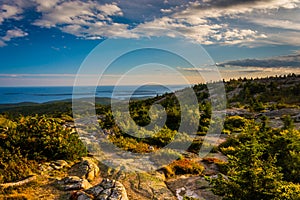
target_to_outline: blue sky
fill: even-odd
[[[224,63],[235,60],[241,60],[249,58],[258,60],[275,59],[288,59],[284,55],[300,55],[300,0],[270,0],[266,1],[258,0],[202,0],[198,1],[168,0],[130,0],[108,1],[74,0],[70,1],[64,0],[0,0],[0,86],[29,85],[72,85],[76,74],[83,61],[92,50],[103,41],[109,39],[131,39],[135,40],[142,37],[163,37],[169,34],[168,30],[161,32],[161,28],[177,32],[200,45],[205,49],[216,63]],[[231,66],[220,69],[221,75],[225,78],[241,76],[260,76],[293,72],[300,73],[299,66],[276,67],[260,66]],[[121,72],[129,65],[129,61],[118,66]],[[299,56],[293,56],[293,59],[299,60]],[[118,48],[118,46],[112,46],[111,50]],[[139,59],[146,58],[140,55]],[[249,70],[255,72],[249,74]]]

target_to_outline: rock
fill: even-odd
[[[103,187],[105,189],[113,188],[115,185],[116,181],[114,180],[107,179],[103,179],[101,183],[100,182],[101,187]]]
[[[82,191],[78,191],[78,192],[73,193],[70,198],[70,199],[85,200],[92,200],[93,198],[93,197]]]
[[[42,164],[39,164],[39,168],[38,168],[40,172],[48,172],[53,170],[53,167],[49,166],[52,164],[48,162],[46,162]]]
[[[128,199],[125,187],[119,182],[114,180],[104,179],[101,183],[94,186],[88,189],[83,191],[79,191],[73,194],[70,199],[75,200],[91,200],[89,199],[96,200],[128,200]]]
[[[56,160],[58,161],[54,161],[50,163],[51,162],[47,162],[40,164],[39,165],[39,173],[41,174],[48,173],[54,170],[59,170],[65,167],[67,167],[70,165],[64,160]]]
[[[69,175],[73,176],[77,176],[81,178],[86,179],[91,182],[98,176],[100,172],[99,168],[94,159],[87,157],[83,157],[85,158],[82,158],[81,162],[78,163],[72,166],[69,172]]]
[[[65,184],[69,184],[76,183],[82,181],[82,179],[76,176],[68,176],[70,177],[65,177],[65,178],[61,180],[61,183]]]
[[[57,170],[64,168],[64,167],[68,166],[68,163],[64,160],[59,160],[52,162],[50,165],[51,167]]]
[[[150,145],[148,148],[149,151],[152,152],[155,150],[153,146]]]
[[[115,182],[115,186],[110,196],[110,200],[119,200],[120,198],[120,196],[122,200],[128,199],[125,187],[119,182]]]
[[[85,191],[85,192],[94,196],[98,196],[105,190],[101,185],[97,185],[93,187],[92,187]]]
[[[82,179],[76,176],[68,176],[70,177],[65,177],[65,178],[59,181],[58,180],[58,185],[59,183],[61,189],[67,191],[72,190],[76,190],[87,189],[93,186],[85,179]]]
[[[168,180],[167,183],[169,189],[174,193],[175,193],[178,200],[183,200],[185,196],[188,197],[199,199],[222,200],[222,197],[213,194],[211,190],[211,186],[208,181],[205,180],[205,178],[197,176],[184,176],[183,174],[183,176]]]
[[[166,178],[165,178],[164,174],[157,171],[147,173],[145,172],[136,173],[138,172],[127,173],[126,176],[122,182],[125,186],[127,190],[127,194],[129,199],[132,200],[149,199],[164,200],[176,200],[176,198],[172,192],[170,191],[165,183]]]

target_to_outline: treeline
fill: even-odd
[[[233,97],[229,98],[229,102],[250,103],[254,101],[259,101],[264,103],[271,102],[286,103],[288,104],[299,103],[300,91],[300,85],[299,81],[300,79],[300,75],[290,74],[288,75],[271,77],[258,79],[239,79],[235,80],[233,79],[225,83],[227,92],[238,91]]]

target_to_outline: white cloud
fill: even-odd
[[[131,34],[128,34],[127,24],[121,24],[112,22],[111,16],[123,16],[122,10],[114,3],[101,5],[99,3],[92,1],[83,2],[78,0],[74,1],[69,1],[61,2],[58,0],[49,4],[41,0],[36,0],[38,4],[37,11],[42,12],[42,18],[35,21],[33,25],[50,28],[51,27],[58,27],[63,31],[77,36],[89,39],[98,39],[103,37],[114,36],[118,36],[122,37]]]
[[[95,6],[91,4],[79,1],[67,1],[69,2],[64,2],[60,4],[56,4],[49,6],[45,6],[41,4],[37,7],[37,11],[42,11],[42,18],[36,21],[34,24],[40,26],[49,28],[50,27],[54,27],[58,25],[65,24],[76,24],[85,25],[88,23],[85,17],[89,17],[94,18],[95,16],[92,10],[92,8]]]
[[[205,67],[191,68],[181,67],[177,67],[177,69],[181,71],[194,72],[218,72],[218,70],[215,66],[211,65],[213,66]]]
[[[147,32],[147,28],[159,27],[177,31],[189,38],[193,39],[203,44],[237,45],[253,47],[258,45],[269,44],[275,44],[275,38],[278,39],[277,44],[290,44],[294,42],[295,38],[291,38],[268,32],[262,32],[255,30],[256,26],[252,26],[252,28],[243,28],[238,24],[233,23],[235,19],[240,19],[245,20],[246,24],[250,22],[244,16],[252,16],[256,21],[267,27],[275,26],[279,26],[283,28],[296,30],[300,29],[299,23],[283,23],[280,21],[268,21],[258,17],[267,15],[272,12],[279,12],[279,10],[288,10],[299,9],[299,4],[300,0],[273,0],[269,1],[252,1],[248,3],[240,1],[239,4],[234,1],[223,2],[229,4],[225,6],[214,5],[214,1],[191,2],[187,8],[183,10],[175,12],[175,8],[172,14],[139,25],[132,31],[138,31],[145,30],[144,35],[162,35],[161,31],[159,29],[155,34],[155,31]],[[298,44],[299,42],[293,43]]]
[[[55,7],[58,2],[60,2],[60,0],[53,0],[49,1],[41,0],[36,0],[34,1],[38,4],[37,9],[37,11],[40,12],[49,11]]]
[[[3,37],[2,38],[3,41],[10,41],[12,38],[23,37],[28,35],[29,34],[19,29],[11,29],[13,30],[9,30],[7,31],[5,36]]]
[[[282,32],[274,33],[269,33],[268,36],[268,40],[264,42],[269,42],[271,44],[277,44],[282,45],[280,44],[293,45],[300,46],[300,39],[299,41],[300,36],[300,32],[298,31],[286,31]]]
[[[285,75],[290,73],[294,73],[298,74],[300,73],[300,69],[298,68],[289,68],[285,67],[277,68],[270,68],[252,67],[232,67],[228,68],[220,68],[220,73],[223,79],[228,80],[233,78],[248,77],[246,78],[262,77],[266,77],[278,75]]]
[[[274,28],[287,29],[300,31],[300,21],[295,21],[279,19],[263,18],[265,19],[263,19],[252,18],[248,20],[250,21],[257,24],[261,25],[265,27],[270,27]],[[300,20],[299,18],[298,20]]]
[[[172,11],[172,9],[161,9],[159,10],[163,13],[171,13]]]
[[[95,22],[97,23],[92,23],[87,27],[82,26],[77,24],[73,25],[69,25],[63,26],[60,29],[65,32],[68,33],[75,35],[79,37],[82,37],[86,39],[100,39],[104,37],[109,37],[114,38],[112,37],[132,38],[137,37],[136,34],[132,33],[127,29],[128,25],[124,24],[114,23],[108,24],[104,22]]]
[[[8,5],[9,4],[4,4],[0,6],[0,26],[4,21],[4,20],[13,18],[14,19],[19,19],[18,15],[22,13],[23,11],[22,9],[16,6]]]
[[[20,29],[16,28],[15,29],[9,30],[6,32],[6,35],[0,38],[0,46],[6,46],[6,42],[8,42],[14,38],[23,37],[24,37],[28,35],[29,34],[25,32]]]
[[[204,0],[191,2],[181,6],[172,6],[170,1],[159,2],[171,6],[161,8],[159,13],[165,15],[162,17],[157,17],[152,20],[141,23],[134,28],[129,28],[131,24],[115,22],[113,17],[126,17],[125,8],[121,9],[117,3],[106,3],[102,4],[98,1],[86,0],[74,0],[70,1],[58,0],[47,1],[43,0],[30,0],[33,2],[37,12],[41,13],[41,17],[35,20],[33,24],[37,26],[49,28],[55,27],[67,33],[86,39],[98,39],[106,37],[112,37],[135,38],[143,36],[158,36],[165,35],[174,36],[174,31],[178,32],[186,37],[207,45],[213,44],[228,45],[255,46],[265,44],[300,44],[295,38],[290,38],[284,35],[280,35],[264,29],[257,29],[257,26],[245,27],[241,26],[242,22],[258,24],[264,27],[269,27],[280,28],[288,30],[287,35],[298,36],[296,32],[300,30],[300,23],[294,20],[286,19],[282,20],[274,18],[274,13],[281,13],[286,10],[299,10],[299,6],[300,0],[295,0],[243,1],[237,1],[233,0],[225,1],[216,1]],[[15,0],[19,3],[7,3],[0,6],[5,12],[0,13],[0,24],[6,19],[19,17],[22,12],[25,5],[29,5],[26,0]],[[5,45],[4,41],[10,41],[9,34],[2,39],[0,45]],[[267,17],[270,13],[273,13],[273,17],[263,19],[258,16]],[[169,29],[171,31],[161,31],[161,28]],[[21,33],[19,37],[23,37]]]
[[[207,21],[206,20],[198,21],[198,24],[194,23],[186,19],[179,20],[175,18],[167,17],[163,17],[150,22],[138,25],[133,31],[137,32],[141,35],[149,36],[149,35],[153,36],[168,35],[167,31],[162,32],[160,28],[170,29],[170,34],[174,34],[174,31],[179,33],[190,39],[206,45],[214,44],[229,45],[247,45],[257,39],[267,38],[267,36],[263,34],[257,33],[259,32],[254,30],[248,29],[242,29],[232,28],[227,24],[214,24]],[[157,29],[154,28],[157,27]]]
[[[118,15],[121,16],[123,15],[122,10],[115,4],[107,4],[103,5],[100,5],[96,7],[105,14],[105,15],[110,16]]]
[[[258,11],[267,12],[271,10],[277,10],[281,8],[288,9],[293,9],[299,7],[298,4],[300,0],[271,0],[267,1],[250,1],[246,2],[240,1],[240,3],[236,3],[236,1],[227,1],[229,2],[223,1],[222,3],[228,4],[225,6],[214,5],[212,0],[212,4],[204,4],[197,1],[190,4],[191,6],[177,14],[178,17],[190,16],[194,15],[199,16],[205,18],[213,17],[214,18],[229,16],[233,17],[239,14],[250,13],[254,11]]]
[[[0,47],[6,46],[6,43],[0,40]]]

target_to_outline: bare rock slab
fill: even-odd
[[[107,179],[103,179],[101,183],[94,186],[86,190],[73,193],[70,199],[73,200],[128,200],[126,190],[122,183],[119,182],[114,180]]]
[[[87,189],[93,186],[85,179],[80,178],[76,176],[68,176],[59,181],[58,182],[60,189],[67,191],[72,190],[76,190]]]
[[[83,157],[80,162],[72,166],[69,172],[69,175],[72,176],[77,176],[83,179],[87,179],[90,183],[91,182],[99,175],[100,171],[99,166],[98,168],[97,160],[94,159],[89,157]]]

